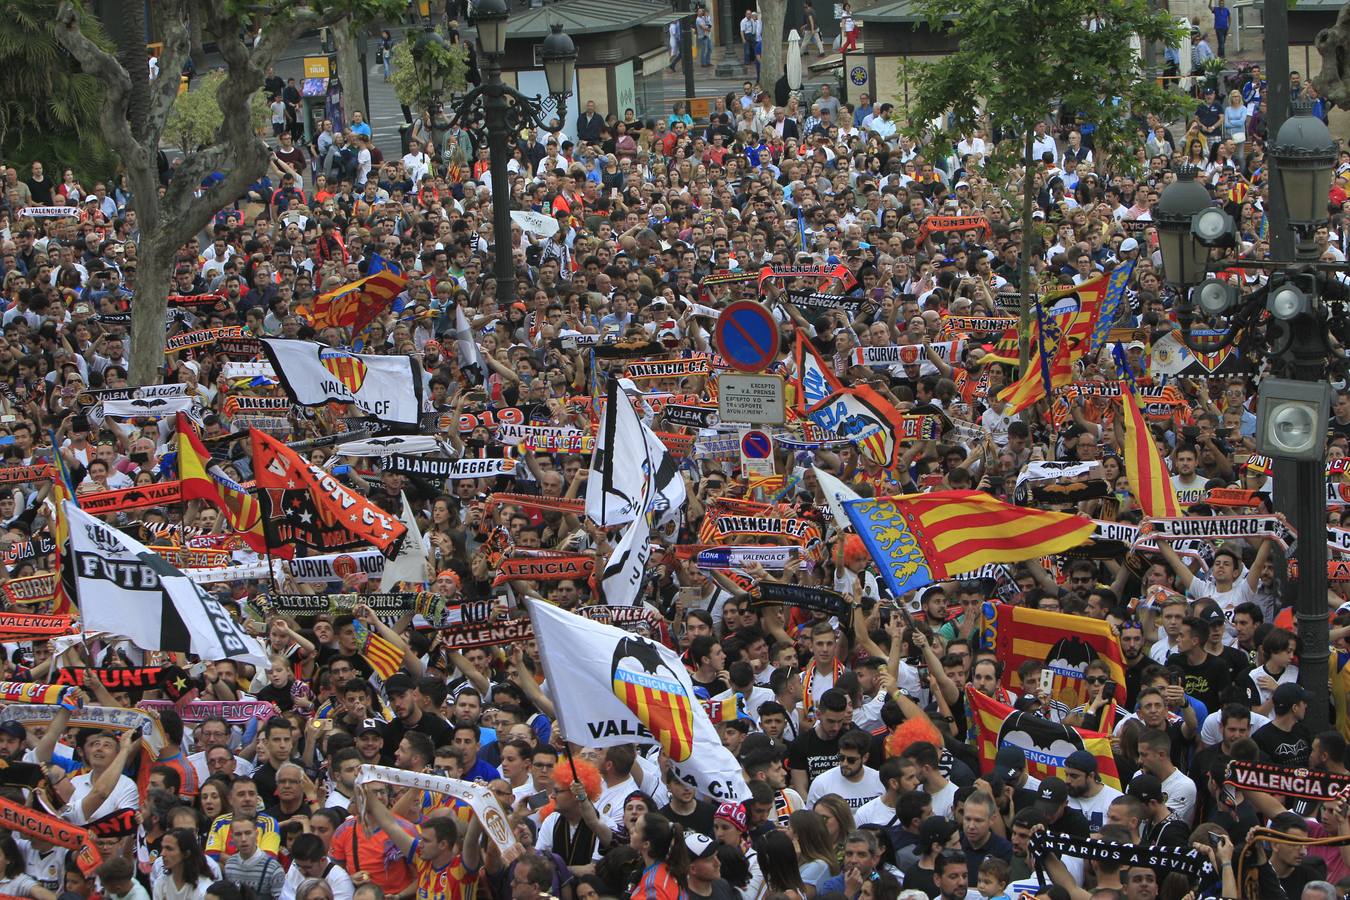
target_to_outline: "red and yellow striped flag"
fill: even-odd
[[[977,632],[980,650],[992,651],[1003,664],[1002,686],[1012,691],[1031,692],[1039,686],[1021,684],[1017,669],[1029,658],[1041,662],[1055,674],[1050,692],[1052,698],[1072,708],[1085,703],[1087,697],[1086,670],[1089,663],[1100,660],[1108,666],[1110,679],[1118,685],[1125,684],[1125,666],[1118,638],[1107,622],[1079,616],[990,602],[984,602],[982,609],[982,620]]]
[[[400,649],[373,629],[368,628],[361,620],[357,619],[353,623],[356,632],[358,650],[382,680],[386,680],[399,670],[404,661],[404,654]]]
[[[298,307],[296,311],[316,329],[328,327],[350,327],[354,333],[359,332],[403,290],[407,282],[406,278],[387,269],[317,296],[310,307]]]
[[[1144,418],[1134,394],[1128,391],[1121,397],[1124,414],[1124,455],[1126,471],[1140,508],[1147,518],[1178,518],[1184,514],[1172,483],[1170,474],[1159,452],[1151,431]]]
[[[998,398],[1009,404],[1003,414],[1011,415],[1026,409],[1055,389],[1073,381],[1073,365],[1088,352],[1110,281],[1109,276],[1103,273],[1078,286],[1048,294],[1039,301],[1030,331],[1032,355],[1018,380],[1001,391]],[[1078,310],[1050,316],[1046,306],[1075,294],[1078,298]]]
[[[267,553],[260,506],[256,499],[241,487],[209,472],[210,456],[186,415],[180,412],[177,416],[177,462],[184,500],[198,499],[203,500],[218,508],[231,528],[257,553]],[[293,555],[293,550],[282,548],[277,554],[288,557]]]
[[[1026,754],[1028,774],[1039,779],[1050,777],[1065,778],[1065,761],[1069,754],[1082,748],[1097,757],[1099,774],[1103,783],[1117,790],[1123,789],[1108,735],[1076,729],[1029,712],[1018,711],[969,687],[967,691],[977,732],[977,744],[983,772],[988,773],[993,767],[998,750],[1001,746],[1016,746]]]
[[[1010,505],[978,490],[949,490],[928,493],[846,501],[842,506],[895,596],[996,563],[1012,563],[1059,553],[1089,541],[1095,526],[1085,517]]]

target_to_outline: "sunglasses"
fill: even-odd
[[[1099,676],[1089,676],[1084,680],[1089,684],[1099,685],[1104,684],[1109,680],[1107,677]]]

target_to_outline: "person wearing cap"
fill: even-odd
[[[1067,784],[1060,778],[1052,776],[1041,781],[1037,789],[1037,798],[1033,808],[1039,811],[1045,818],[1048,827],[1053,831],[1070,836],[1084,838],[1090,834],[1089,824],[1081,812],[1068,804],[1069,792]]]
[[[1019,810],[1030,807],[1035,802],[1039,779],[1030,776],[1027,770],[1027,758],[1023,748],[1008,744],[1000,747],[996,754],[993,768],[990,774],[1011,791],[1010,802],[1012,810]]]
[[[1143,807],[1144,815],[1140,822],[1140,838],[1137,844],[1147,847],[1183,847],[1189,844],[1190,826],[1175,815],[1168,805],[1168,798],[1160,780],[1156,776],[1142,771],[1128,785],[1126,795],[1138,801]]]
[[[1307,766],[1312,747],[1313,736],[1303,721],[1307,714],[1309,702],[1314,698],[1307,690],[1297,683],[1285,683],[1278,685],[1273,694],[1273,719],[1252,734],[1252,739],[1273,763],[1292,768],[1302,768]]]
[[[1099,764],[1095,755],[1087,750],[1076,750],[1066,758],[1064,768],[1069,808],[1081,814],[1091,831],[1096,831],[1106,823],[1108,810],[1112,802],[1122,795],[1120,791],[1103,783],[1099,773]]]
[[[454,733],[450,725],[436,713],[423,708],[421,692],[413,678],[404,672],[398,671],[385,682],[385,693],[396,716],[386,729],[384,754],[390,758],[394,755],[404,735],[410,731],[418,731],[430,737],[434,746],[450,745],[453,741]]]
[[[686,896],[700,900],[738,900],[740,895],[721,877],[721,868],[717,853],[718,844],[704,834],[687,830],[684,835],[684,842],[689,854],[690,861],[686,877]]]
[[[22,762],[27,749],[27,730],[22,723],[13,720],[0,723],[0,760],[10,763]]]

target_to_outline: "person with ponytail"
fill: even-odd
[[[689,867],[689,854],[683,838],[683,827],[672,823],[659,813],[648,812],[637,822],[630,844],[641,853],[644,868],[637,885],[632,892],[630,900],[681,900],[684,892],[683,884]]]

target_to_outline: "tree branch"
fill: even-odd
[[[57,41],[78,61],[85,72],[98,78],[104,83],[106,100],[101,119],[108,145],[124,159],[140,155],[145,149],[133,133],[127,118],[127,113],[132,87],[130,77],[115,57],[100,48],[80,30],[77,12],[70,0],[65,0],[58,11],[54,31]]]
[[[159,23],[163,33],[163,51],[159,57],[160,75],[156,82],[150,85],[150,98],[147,119],[141,130],[141,138],[158,146],[172,106],[177,96],[183,62],[190,52],[190,32],[187,19],[189,13],[186,3],[181,0],[168,6],[161,0],[157,6],[165,13]]]

